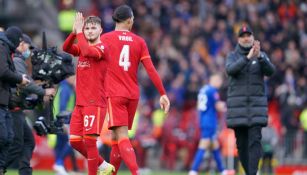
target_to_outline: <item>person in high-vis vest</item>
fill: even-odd
[[[64,165],[64,161],[65,157],[70,155],[72,158],[73,169],[74,171],[78,171],[78,169],[73,149],[69,143],[69,129],[67,129],[69,122],[70,118],[66,118],[65,121],[64,133],[60,133],[56,134],[56,140],[54,148],[55,154],[55,163],[53,167],[53,169],[58,173],[56,174],[64,175],[68,175],[67,171],[65,169]],[[74,88],[75,84],[75,78],[76,77],[72,76],[65,80],[60,83],[57,93],[54,99],[54,116],[56,116],[62,112],[72,112],[75,105],[75,92]]]
[[[307,102],[305,102],[304,108],[301,113],[300,116],[300,122],[304,132],[304,138],[303,136],[305,143],[304,141],[305,145],[304,143],[303,154],[304,158],[307,158],[307,144],[306,146],[307,140]]]

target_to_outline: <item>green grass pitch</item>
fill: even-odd
[[[161,175],[187,175],[187,172],[153,172],[153,171],[147,175],[151,175],[158,174]],[[55,175],[55,172],[49,171],[42,171],[34,170],[33,173],[33,175]],[[18,175],[18,171],[14,170],[10,170],[5,174],[8,175]],[[120,171],[119,170],[118,175],[129,175],[131,174],[127,171]],[[84,175],[86,175],[85,172]]]

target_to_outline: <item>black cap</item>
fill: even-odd
[[[129,18],[133,17],[133,12],[131,8],[127,5],[122,5],[118,7],[117,7],[114,12],[112,18],[115,22],[122,22]]]
[[[30,49],[34,49],[35,47],[31,39],[28,35],[24,34],[22,36],[22,40],[26,43],[30,45],[29,49],[30,47]]]
[[[14,48],[16,49],[19,45],[22,40],[22,31],[19,27],[13,26],[8,28],[7,28],[5,32],[4,32],[6,36],[13,45]]]
[[[247,33],[251,35],[253,34],[253,33],[250,27],[246,25],[243,25],[240,29],[238,33],[239,38],[240,37],[244,34]]]

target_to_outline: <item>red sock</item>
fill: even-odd
[[[70,138],[70,143],[72,147],[80,153],[86,158],[87,158],[87,153],[84,142],[83,143],[83,138]]]
[[[88,158],[87,156],[88,168],[88,175],[97,175],[97,173],[99,162],[99,156],[100,158],[98,151],[96,143],[96,138],[94,137],[86,137],[85,135],[85,139],[84,139],[86,147]]]
[[[120,166],[122,159],[120,155],[119,147],[118,146],[117,141],[114,141],[114,143],[112,143],[110,157],[110,162],[115,168],[115,172],[113,172],[113,175],[116,175]]]
[[[120,154],[122,158],[132,174],[133,175],[137,175],[138,167],[136,160],[136,156],[133,148],[131,144],[129,139],[128,138],[124,138],[118,141],[118,145],[120,152]]]
[[[75,139],[70,138],[70,143],[73,148],[79,152],[86,158],[87,158],[87,153],[83,139],[84,138],[73,138]],[[98,161],[98,167],[104,160],[100,155]]]

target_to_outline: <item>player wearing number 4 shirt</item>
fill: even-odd
[[[167,113],[169,109],[170,103],[160,78],[151,60],[146,43],[142,38],[130,32],[134,19],[132,9],[126,5],[122,5],[115,9],[113,16],[113,20],[116,22],[115,31],[110,32],[103,35],[101,37],[102,42],[106,43],[109,50],[110,58],[108,61],[108,65],[105,83],[108,102],[109,124],[109,128],[113,130],[113,138],[114,140],[110,156],[110,162],[114,165],[116,170],[115,175],[120,165],[122,159],[129,169],[132,175],[138,174],[138,168],[134,151],[128,138],[128,129],[131,129],[133,120],[136,110],[140,93],[139,92],[137,77],[137,73],[139,64],[142,63],[146,70],[150,78],[161,95],[160,100],[161,108]]]
[[[100,40],[100,34],[102,33],[101,22],[100,18],[93,16],[87,17],[84,22],[83,16],[81,13],[77,13],[73,29],[73,33],[68,36],[63,46],[63,50],[75,56],[79,56],[76,77],[76,105],[72,114],[70,125],[70,142],[73,148],[80,152],[88,161],[88,175],[97,175],[97,168],[100,174],[110,174],[115,169],[112,165],[103,160],[102,156],[99,156],[96,144],[96,140],[101,131],[106,113],[106,97],[103,84],[106,71],[106,61],[108,58],[108,54],[104,44]],[[76,37],[78,42],[79,43],[73,44]]]

